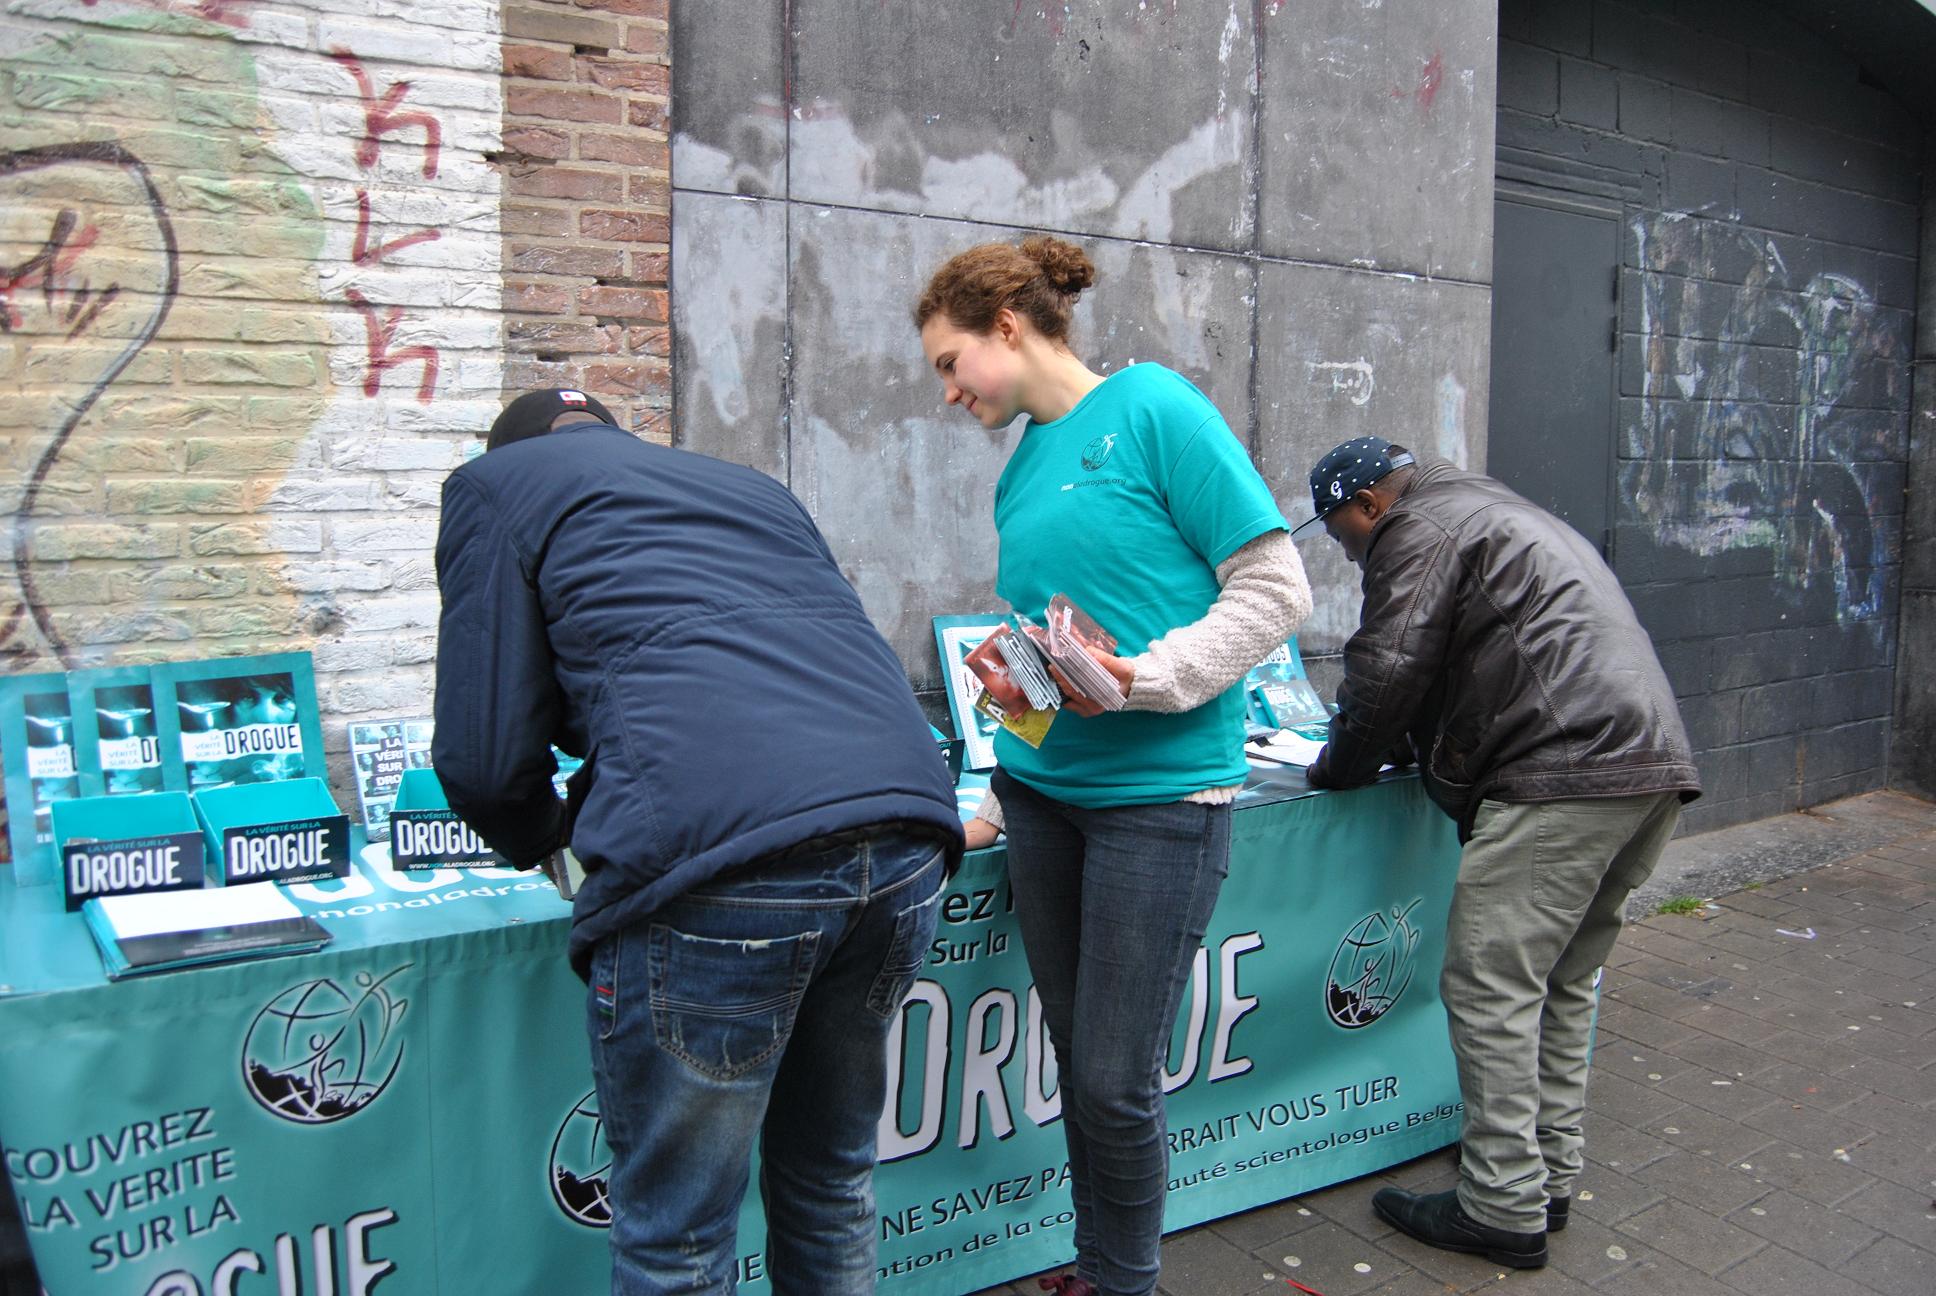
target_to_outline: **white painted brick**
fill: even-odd
[[[395,586],[398,590],[433,591],[438,590],[434,558],[427,556],[419,559],[411,559],[397,563],[393,572]]]
[[[385,503],[390,507],[405,510],[437,509],[441,507],[443,477],[433,479],[393,480],[389,483]]]
[[[393,650],[389,636],[372,637],[349,637],[318,641],[311,649],[314,665],[318,673],[334,675],[347,672],[380,670],[392,664]]]
[[[455,468],[460,462],[456,443],[448,440],[410,439],[372,439],[340,442],[331,449],[331,463],[338,469],[373,471],[447,470]]]
[[[378,675],[334,676],[318,685],[325,707],[333,714],[347,716],[378,714],[402,715],[428,713],[434,694],[434,678],[423,669],[394,668]]]
[[[439,619],[440,601],[437,597],[410,596],[406,597],[383,596],[348,600],[342,606],[345,626],[352,631],[375,632],[435,628]]]
[[[380,76],[379,71],[386,62],[491,72],[499,67],[499,41],[495,33],[464,33],[428,30],[407,26],[360,25],[328,16],[318,21],[316,43],[320,49],[342,46],[354,51],[370,70],[381,94],[391,77]]]
[[[370,521],[340,519],[331,523],[331,546],[338,554],[379,553],[414,555],[430,553],[434,547],[437,529],[437,519],[392,519]]]
[[[389,565],[377,562],[346,562],[325,561],[285,563],[273,572],[265,573],[267,588],[259,589],[260,594],[278,588],[303,593],[372,592],[392,588],[393,580]]]
[[[286,478],[267,492],[262,504],[266,511],[294,511],[311,512],[368,510],[377,507],[385,495],[383,483],[374,479],[350,479],[334,478],[309,479]]]

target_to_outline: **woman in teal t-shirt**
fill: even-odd
[[[1076,1271],[1041,1285],[1064,1296],[1142,1296],[1156,1288],[1168,1159],[1161,1072],[1183,989],[1228,867],[1231,802],[1244,780],[1242,675],[1294,632],[1311,608],[1306,576],[1274,499],[1218,411],[1190,381],[1157,364],[1134,364],[1103,377],[1068,346],[1074,301],[1096,278],[1088,256],[1068,242],[1037,235],[1019,245],[985,244],[957,255],[937,270],[915,310],[924,349],[946,396],[992,430],[1026,415],[1025,433],[995,487],[994,514],[1000,541],[996,590],[1014,609],[1041,624],[1051,597],[1064,594],[1116,638],[1120,656],[1097,655],[1125,697],[1120,711],[1072,695],[1037,749],[1002,730],[990,798],[970,828],[970,845],[986,845],[1005,824],[1015,908],[1058,1065],[1075,1206]]]

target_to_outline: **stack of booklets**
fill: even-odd
[[[1123,709],[1126,699],[1116,679],[1091,655],[1090,648],[1113,655],[1117,641],[1063,595],[1058,593],[1048,604],[1046,629],[1018,615],[1016,627],[1004,625],[992,633],[964,659],[1002,710],[1010,716],[1059,710],[1066,695],[1048,668],[1052,664],[1074,693],[1109,712]]]
[[[108,977],[112,980],[134,975],[219,962],[317,950],[330,941],[330,934],[314,919],[303,914],[274,882],[89,899],[83,906],[84,921],[100,949]]]

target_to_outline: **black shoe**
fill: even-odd
[[[1546,1206],[1547,1222],[1547,1232],[1554,1233],[1565,1230],[1569,1221],[1571,1197],[1550,1197]]]
[[[1455,1252],[1480,1254],[1492,1262],[1514,1268],[1543,1268],[1548,1258],[1546,1233],[1518,1233],[1485,1225],[1471,1219],[1460,1206],[1455,1189],[1435,1194],[1419,1194],[1396,1188],[1385,1188],[1375,1194],[1371,1203],[1377,1215],[1400,1231],[1428,1245]]]

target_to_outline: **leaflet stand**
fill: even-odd
[[[192,796],[205,839],[207,856],[219,881],[225,885],[264,881],[291,882],[348,877],[350,860],[349,817],[339,810],[324,781],[316,777],[205,789]]]
[[[433,769],[416,768],[404,771],[390,814],[392,863],[398,871],[423,870],[453,867],[488,867],[498,862],[496,854],[453,811]]]
[[[56,802],[51,808],[52,832],[69,912],[78,910],[86,900],[103,896],[198,888],[204,885],[205,852],[203,835],[187,793],[175,791],[115,796],[86,797]]]

